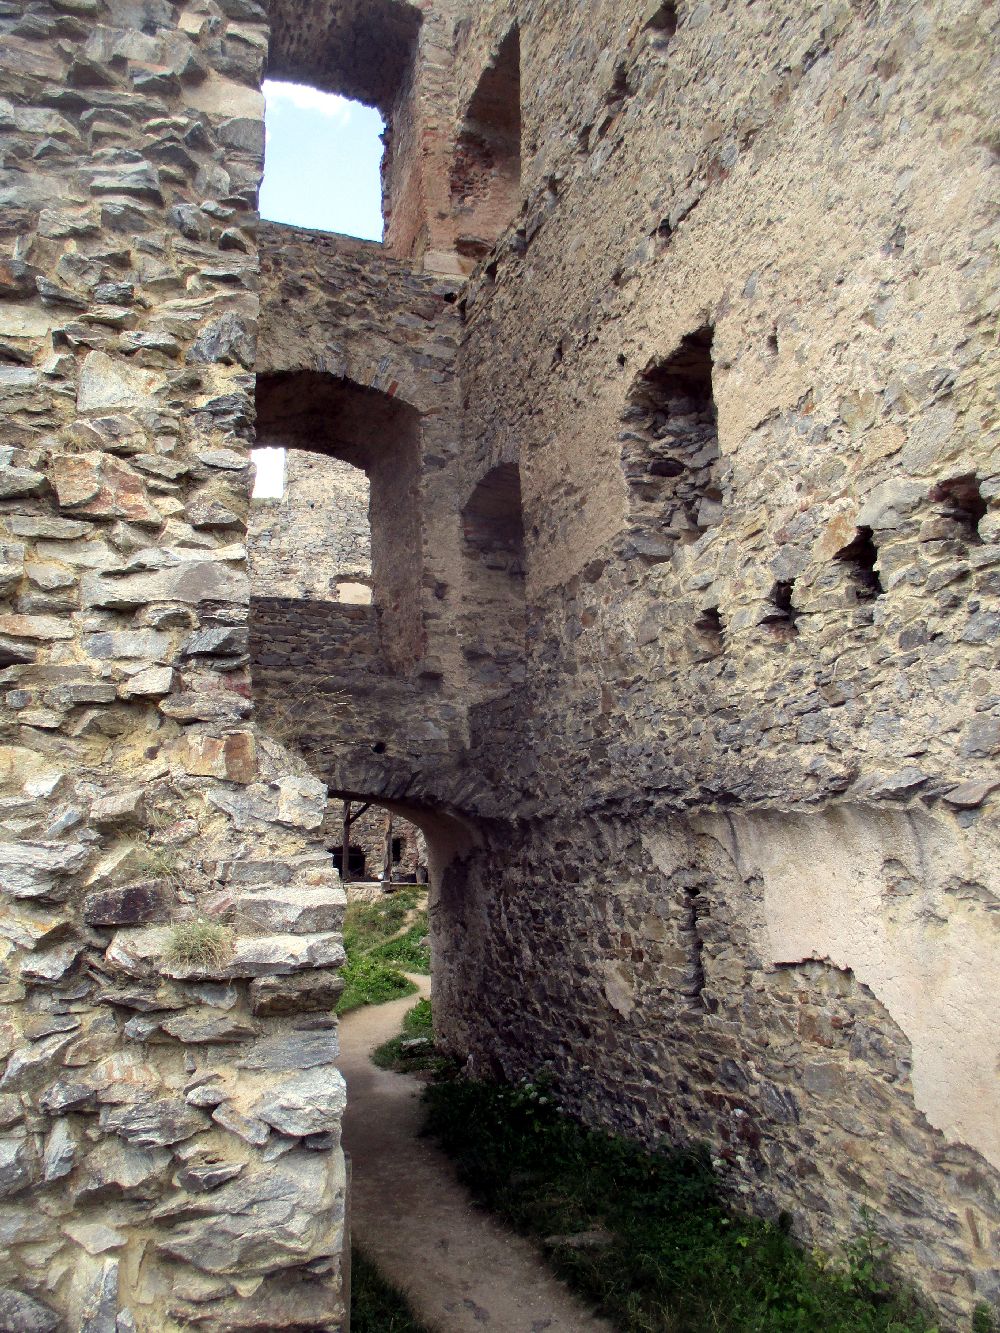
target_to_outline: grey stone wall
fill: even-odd
[[[346,1172],[338,1138],[344,1086],[334,1066],[343,893],[321,839],[326,788],[253,722],[247,651],[248,584],[245,549],[257,315],[255,205],[263,132],[259,83],[268,34],[257,6],[178,5],[82,1],[0,6],[0,541],[2,545],[0,799],[0,1323],[7,1328],[156,1331],[180,1326],[221,1329],[268,1327],[341,1327]]]
[[[297,449],[287,451],[284,494],[280,497],[254,498],[249,514],[248,543],[252,595],[336,600],[360,603],[371,599],[371,539],[368,515],[369,485],[362,470],[338,459]]]
[[[995,347],[988,336],[994,291],[995,162],[983,136],[995,90],[995,14],[963,2],[932,13],[922,3],[678,6],[675,32],[654,6],[526,0],[477,6],[456,29],[453,104],[423,170],[426,185],[445,141],[454,164],[463,128],[516,21],[520,48],[521,171],[519,208],[460,294],[459,391],[444,409],[458,446],[421,450],[422,569],[429,643],[448,669],[411,715],[437,719],[442,702],[462,719],[442,752],[415,737],[380,758],[339,742],[348,708],[331,700],[315,762],[345,790],[404,792],[472,832],[433,836],[436,1018],[442,1039],[486,1066],[526,1074],[547,1057],[562,1095],[587,1118],[651,1140],[709,1138],[748,1203],[792,1211],[799,1234],[834,1245],[854,1233],[870,1200],[903,1268],[956,1319],[980,1296],[996,1299],[996,1034],[989,1015],[995,979],[997,690]],[[320,241],[304,283],[271,280],[283,312],[302,296],[321,315],[322,351],[281,314],[266,337],[304,363],[400,394],[425,414],[439,364],[404,352],[407,278],[399,263]],[[484,477],[515,467],[522,495],[524,638],[477,623],[476,567],[449,515],[472,513]],[[520,614],[520,604],[490,566],[490,598]],[[347,283],[382,326],[336,299]],[[386,707],[370,692],[356,727]],[[462,221],[437,213],[438,238]]]

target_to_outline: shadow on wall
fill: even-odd
[[[477,701],[501,694],[523,683],[526,676],[525,653],[526,614],[525,603],[525,560],[520,475],[516,463],[504,463],[491,470],[476,486],[462,512],[464,585],[463,650]]]
[[[457,232],[456,249],[459,255],[475,264],[486,255],[512,218],[520,201],[521,142],[519,30],[515,25],[505,37],[493,62],[484,72],[470,102],[455,147],[450,186]]]

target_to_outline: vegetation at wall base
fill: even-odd
[[[541,1245],[553,1269],[624,1333],[938,1333],[938,1325],[918,1300],[893,1279],[888,1254],[866,1218],[863,1231],[839,1261],[801,1248],[787,1235],[787,1223],[776,1225],[735,1211],[723,1201],[707,1151],[670,1149],[653,1154],[626,1140],[591,1131],[560,1110],[545,1083],[500,1084],[450,1077],[432,1082],[425,1091],[427,1131],[453,1159],[477,1202]]]
[[[418,886],[406,886],[370,902],[350,903],[346,909],[343,935],[347,960],[342,972],[346,986],[337,1005],[337,1012],[342,1015],[364,1005],[377,1005],[415,993],[417,988],[403,975],[403,971],[430,973],[430,959],[426,940],[428,929],[426,906],[426,890]]]
[[[387,1282],[373,1262],[362,1252],[354,1247],[351,1263],[351,1333],[429,1333],[425,1326],[418,1321],[404,1296]]]
[[[438,1076],[456,1072],[453,1061],[439,1053],[434,1045],[431,1004],[430,1000],[422,999],[404,1016],[401,1033],[376,1049],[371,1056],[373,1063],[382,1068],[409,1074],[430,1073]]]

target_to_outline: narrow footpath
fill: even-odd
[[[408,1297],[417,1316],[436,1333],[597,1333],[611,1333],[611,1325],[591,1315],[547,1269],[532,1246],[475,1209],[446,1156],[418,1134],[422,1120],[419,1080],[376,1068],[368,1058],[373,1048],[399,1033],[403,1015],[417,1000],[413,996],[387,1004],[355,1010],[341,1021],[341,1068],[348,1084],[348,1104],[344,1124],[344,1144],[352,1160],[351,1226],[354,1242],[375,1261],[387,1278]],[[429,978],[413,976],[423,995],[430,994]]]

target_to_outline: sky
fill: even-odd
[[[377,111],[339,96],[292,84],[265,80],[263,88],[266,101],[265,120],[266,132],[265,169],[260,195],[260,217],[272,221],[339,232],[376,241],[382,240],[381,188],[380,173],[383,121]]]
[[[305,86],[273,81],[264,81],[266,142],[264,175],[259,198],[260,216],[266,220],[341,233],[375,241],[382,241],[381,183],[380,174],[383,122],[378,112],[335,94],[327,94]],[[257,470],[254,497],[281,496],[284,485],[284,450],[268,448],[252,451]]]

